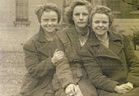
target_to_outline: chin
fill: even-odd
[[[95,32],[96,34],[101,36],[105,35],[105,32]]]
[[[51,30],[47,31],[49,33],[53,33],[55,31],[53,30],[49,31]]]
[[[50,33],[54,32],[55,29],[44,29],[49,33]]]
[[[85,25],[81,25],[77,27],[81,28],[85,28],[87,26]]]

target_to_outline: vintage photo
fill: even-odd
[[[0,0],[0,96],[139,96],[139,0]]]

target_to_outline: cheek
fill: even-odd
[[[86,17],[85,18],[87,22],[89,21],[89,17],[88,16]]]
[[[58,23],[58,21],[53,22],[54,25],[57,25]]]
[[[93,23],[92,24],[92,28],[96,28],[97,26],[97,24]]]
[[[72,18],[73,22],[75,19],[75,17],[73,15]]]
[[[96,27],[93,23],[92,25],[92,30],[95,30],[96,28]]]
[[[105,26],[108,30],[110,26],[109,25],[109,24],[105,25]]]
[[[42,25],[42,26],[47,24],[47,22],[41,21],[40,25]]]

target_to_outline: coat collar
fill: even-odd
[[[76,27],[71,25],[69,28],[70,28],[69,31],[68,33],[67,31],[67,34],[72,44],[75,49],[75,50],[79,50],[80,48],[80,44],[78,34],[75,28]]]
[[[41,26],[39,31],[37,40],[40,42],[45,43],[47,41],[45,37],[45,34],[42,28]]]
[[[123,47],[122,43],[121,45],[121,40],[122,40],[119,35],[115,34],[116,33],[109,32],[109,40],[110,40],[109,44],[109,48],[107,48],[103,45],[101,43],[97,38],[95,34],[94,33],[93,31],[89,42],[89,47],[90,45],[92,49],[93,47],[93,50],[91,49],[94,53],[96,56],[97,57],[104,57],[113,58],[117,59],[121,61],[118,55],[119,55],[120,52]]]
[[[90,45],[93,46],[97,46],[101,44],[101,43],[97,38],[94,32],[91,32],[91,37],[90,38],[91,40]],[[112,32],[108,32],[109,38],[109,40],[114,42],[117,41],[121,41],[122,40],[120,36]]]
[[[50,41],[46,40],[45,35],[45,34],[42,28],[40,26],[40,30],[38,34],[37,43],[36,42],[38,51],[48,57],[51,56],[50,50],[51,51],[55,48],[51,48],[51,45],[49,45],[55,42],[53,40],[50,44]],[[52,46],[55,47],[57,46]]]

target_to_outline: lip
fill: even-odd
[[[77,22],[81,24],[87,23],[85,22]]]
[[[95,28],[98,30],[105,30],[105,28],[103,27],[99,28],[101,27]]]

